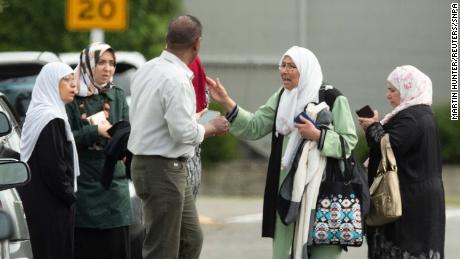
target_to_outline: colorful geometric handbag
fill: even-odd
[[[311,236],[314,244],[326,244],[348,246],[361,246],[363,242],[363,213],[367,213],[369,209],[369,191],[367,182],[364,176],[364,170],[356,161],[353,156],[347,159],[345,156],[344,139],[340,136],[342,151],[342,159],[328,158],[326,169],[326,177],[321,184],[317,201],[314,223],[311,229]]]
[[[338,182],[333,183],[323,183],[323,187],[329,191],[321,193],[318,198],[315,216],[315,220],[312,229],[312,238],[314,244],[320,244],[352,246],[361,246],[363,241],[363,224],[361,210],[362,203],[359,192],[360,184],[350,183],[348,185]]]

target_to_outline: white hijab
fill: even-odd
[[[432,103],[432,80],[425,74],[415,67],[410,65],[403,65],[405,66],[396,67],[390,74],[387,79],[400,93],[400,104],[389,113],[385,115],[381,122],[383,124],[387,123],[391,118],[399,112],[411,106],[422,104],[431,105]]]
[[[66,64],[58,62],[52,62],[44,66],[40,72],[33,88],[31,102],[28,108],[22,131],[21,140],[21,160],[27,162],[30,158],[40,135],[44,127],[52,120],[58,118],[63,119],[65,124],[67,140],[71,141],[73,149],[74,179],[74,190],[77,190],[76,178],[79,174],[78,156],[74,139],[68,120],[67,114],[65,108],[65,104],[60,96],[59,89],[59,83],[62,78],[72,73],[71,67]]]
[[[311,102],[318,102],[319,99],[318,94],[320,88],[323,81],[323,77],[321,67],[315,55],[308,49],[296,46],[292,46],[282,57],[279,64],[281,64],[285,56],[289,56],[295,64],[299,72],[300,76],[298,86],[290,90],[285,89],[281,97],[278,109],[276,123],[276,131],[284,135],[289,135],[289,139],[285,153],[282,159],[282,167],[287,170],[291,165],[294,154],[301,139],[301,137],[294,125],[294,119],[299,113],[303,111],[306,105]]]

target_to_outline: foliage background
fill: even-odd
[[[443,162],[447,164],[460,164],[460,121],[450,121],[450,105],[444,105],[442,106],[437,106],[433,108],[438,124],[439,130]]]
[[[439,131],[441,146],[442,161],[446,164],[460,164],[460,121],[450,121],[450,105],[441,105],[433,107],[433,109],[437,122]],[[358,143],[355,149],[355,153],[360,161],[364,161],[368,155],[368,149],[366,140],[363,131],[360,129],[358,129],[358,134],[359,138]]]
[[[57,53],[62,52],[81,51],[89,42],[89,31],[68,31],[65,27],[65,0],[28,1],[20,0],[0,0],[0,51],[22,51],[26,50],[51,51]],[[182,11],[181,0],[129,0],[129,13],[128,30],[121,32],[105,32],[105,41],[112,45],[116,50],[135,50],[140,52],[148,59],[155,57],[160,53],[164,46],[164,38],[167,28],[167,24],[170,19]],[[438,121],[442,147],[442,157],[444,163],[460,163],[460,122],[450,120],[450,106],[433,107]],[[203,145],[203,163],[229,160],[241,156],[241,146],[238,140],[232,136],[207,139]],[[367,145],[362,130],[358,129],[359,141],[355,151],[359,159],[364,160],[367,155]],[[219,109],[216,105],[212,104],[211,109]]]
[[[205,140],[202,145],[202,163],[204,167],[211,166],[217,162],[232,160],[241,157],[241,152],[239,152],[241,148],[240,142],[237,138],[230,134],[226,134],[225,136],[215,137],[211,137]],[[208,109],[218,111],[223,115],[225,114],[224,110],[217,103],[211,102]]]
[[[450,106],[446,105],[441,105],[433,107],[438,126],[441,145],[441,150],[442,160],[444,164],[460,164],[460,121],[450,121]],[[226,135],[228,136],[208,139],[203,143],[202,152],[204,164],[211,164],[216,162],[230,160],[249,155],[242,151],[242,146],[239,140],[231,135]],[[369,152],[363,130],[357,125],[357,131],[359,139],[356,147],[354,151],[359,161],[364,162],[367,158]],[[222,114],[225,112],[214,103],[210,103],[210,109],[215,110],[220,110]]]
[[[0,51],[20,51],[29,50],[60,52],[80,51],[89,44],[89,31],[69,32],[65,26],[65,14],[66,0],[31,1],[17,0],[0,0]],[[105,39],[115,50],[135,50],[141,52],[148,59],[158,55],[164,47],[164,38],[169,20],[181,11],[181,0],[128,0],[129,12],[128,30],[121,32],[105,32]]]

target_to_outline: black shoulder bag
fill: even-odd
[[[326,179],[321,184],[316,206],[316,210],[312,230],[312,239],[314,244],[350,246],[358,247],[362,245],[364,234],[364,222],[362,216],[363,205],[362,184],[353,181],[353,174],[356,173],[357,164],[352,165],[348,163],[349,160],[345,158],[344,142],[341,136],[342,152],[342,158],[338,164],[339,170],[330,171],[326,171]]]
[[[342,159],[327,158],[327,162],[325,176],[321,184],[317,201],[311,235],[314,244],[319,244],[349,246],[361,246],[363,241],[364,231],[364,222],[363,218],[369,209],[369,190],[363,167],[357,163],[353,154],[346,159],[344,138],[340,136],[342,155]],[[341,93],[335,89],[328,94],[328,90],[323,85],[320,90],[320,102],[325,100],[332,109],[335,100]]]

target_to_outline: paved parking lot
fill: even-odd
[[[197,202],[198,209],[204,233],[204,244],[201,259],[228,259],[232,258],[245,259],[271,259],[271,239],[263,238],[260,237],[261,228],[262,206],[262,199],[258,198],[212,197],[199,195]],[[460,243],[460,238],[456,233],[460,233],[460,208],[456,208],[450,207],[446,214],[447,219],[446,236],[446,259],[453,258],[458,258],[457,248]],[[366,258],[366,246],[358,248],[350,248],[348,252],[343,254],[342,259],[351,259]]]

